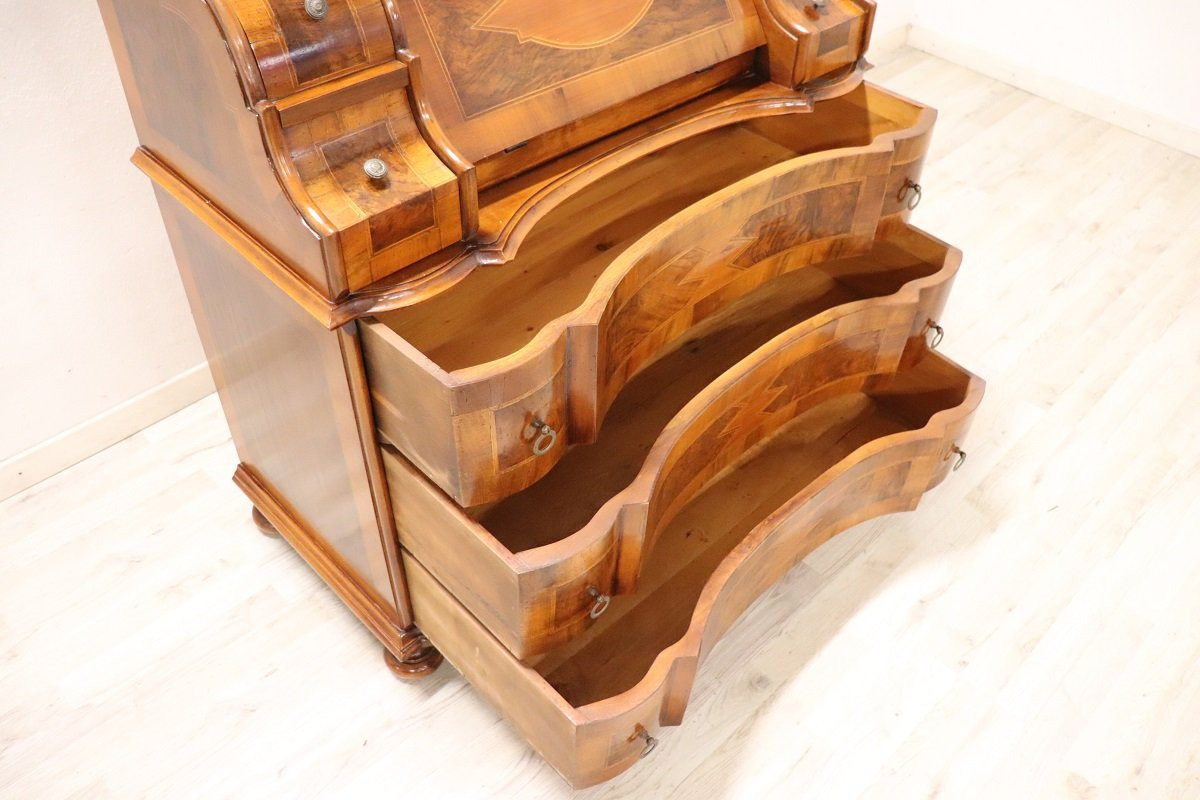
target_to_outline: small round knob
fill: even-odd
[[[381,180],[387,176],[388,172],[388,165],[382,159],[376,158],[371,158],[364,163],[363,169],[367,176],[373,180]]]
[[[319,21],[324,19],[327,15],[329,10],[328,0],[305,0],[304,7],[306,12],[311,19]]]

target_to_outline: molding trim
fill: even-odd
[[[1079,85],[992,55],[988,52],[914,24],[909,30],[908,43],[913,48],[944,59],[1033,94],[1196,157],[1200,157],[1200,131],[1178,122]]]
[[[122,403],[55,436],[0,462],[0,500],[6,499],[70,467],[194,403],[216,390],[207,363],[202,363]]]
[[[404,627],[398,619],[397,611],[375,594],[361,578],[270,486],[253,468],[243,463],[238,466],[232,480],[246,495],[253,505],[331,589],[335,592],[358,619],[383,645],[392,658],[387,661],[390,669],[399,677],[416,680],[431,674],[442,661],[441,655],[415,627]]]

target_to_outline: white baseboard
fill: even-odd
[[[50,439],[0,462],[0,500],[5,499],[89,457],[211,394],[215,389],[207,364],[201,364],[129,400]]]
[[[1067,107],[1200,158],[1200,131],[1185,125],[1070,82],[1010,62],[974,47],[914,24],[908,31],[908,45],[914,48],[949,61]]]

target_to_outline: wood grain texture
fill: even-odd
[[[791,118],[770,116],[706,131],[636,160],[618,150],[609,158],[624,168],[587,164],[588,178],[564,175],[526,202],[524,217],[546,215],[511,264],[472,274],[458,286],[419,305],[362,325],[382,433],[461,505],[470,506],[502,499],[542,479],[572,445],[592,442],[610,404],[629,379],[712,314],[776,276],[814,262],[868,250],[884,209],[906,215],[909,211],[895,197],[896,176],[920,175],[914,160],[926,149],[934,115],[905,100],[864,88],[811,113]],[[554,428],[558,441],[543,455],[534,453],[535,420]],[[671,189],[661,190],[652,176],[677,169],[682,176]],[[839,149],[837,145],[865,141],[866,147]],[[552,212],[531,210],[538,205],[558,205]]]
[[[844,147],[864,146],[892,134],[903,165],[924,145],[937,115],[932,110],[883,90],[857,83],[814,105],[809,95],[747,78],[711,92],[701,98],[624,129],[509,180],[496,183],[480,194],[479,227],[474,245],[448,250],[338,304],[334,317],[340,323],[363,316],[383,313],[432,301],[472,275],[480,266],[513,265],[527,239],[549,223],[543,222],[592,189],[689,143],[719,142],[721,131],[739,127],[757,130],[776,140],[778,154],[791,147],[793,155]],[[893,214],[903,209],[903,203],[887,201]],[[759,169],[774,162],[759,162]]]
[[[280,135],[284,150],[277,158],[291,160],[304,192],[330,224],[346,270],[346,289],[356,290],[461,240],[464,230],[457,175],[448,168],[426,142],[410,110],[407,67],[395,63],[371,73],[360,73],[353,81],[288,106],[280,114]],[[380,159],[387,167],[386,177],[373,181],[363,169],[368,159]]]
[[[324,19],[311,19],[301,3],[266,0],[101,0],[143,147],[198,190],[274,257],[279,257],[325,300],[351,302],[333,328],[378,302],[349,296],[401,272],[402,295],[429,288],[425,276],[435,264],[444,289],[475,265],[511,259],[521,235],[518,229],[481,227],[476,162],[486,157],[485,186],[624,127],[632,126],[731,80],[749,67],[749,53],[763,40],[759,17],[749,0],[688,0],[688,4],[643,0],[582,13],[535,0],[466,0],[422,6],[421,0],[333,0]],[[380,157],[392,171],[382,183],[363,176],[363,161]],[[846,92],[857,83],[839,80],[791,102]],[[530,225],[538,215],[518,214],[507,221]],[[477,150],[490,137],[500,137],[506,144]],[[424,77],[414,82],[408,72],[420,61]],[[472,116],[473,103],[500,104]],[[509,157],[503,150],[518,144],[525,152]]]
[[[267,0],[102,0],[102,7],[142,147],[182,178],[266,253],[255,262],[279,258],[318,296],[331,302],[460,241],[474,225],[473,172],[460,162],[442,163],[445,146],[430,147],[424,131],[437,132],[436,124],[418,123],[410,95],[409,61],[398,60],[388,17],[378,0],[333,0],[325,20],[310,20],[300,2],[272,3]],[[382,158],[391,170],[386,180],[370,181],[361,169],[368,158]]]
[[[756,13],[749,0],[626,1],[589,6],[547,3],[543,0],[454,0],[450,2],[398,0],[388,5],[406,34],[407,48],[426,61],[430,104],[448,134],[468,160],[476,161],[685,76],[754,49],[763,41]]]
[[[261,78],[265,97],[254,99],[278,99],[335,78],[394,60],[396,45],[393,40],[389,21],[379,0],[329,0],[326,17],[318,21],[309,17],[302,2],[273,2],[269,0],[209,0],[216,5],[224,6],[227,14],[236,19],[255,59],[255,66]]]
[[[929,319],[938,317],[961,258],[950,247],[897,223],[891,238],[867,255],[809,267],[813,275],[771,284],[718,317],[629,391],[599,443],[573,451],[560,467],[526,491],[477,511],[472,521],[396,453],[384,455],[401,540],[517,657],[533,656],[591,627],[592,589],[611,595],[636,590],[647,553],[674,516],[723,470],[810,405],[862,386],[924,352]]]
[[[874,516],[915,507],[920,495],[941,481],[949,471],[953,444],[963,433],[982,396],[982,382],[932,354],[908,375],[879,385],[883,404],[889,391],[908,396],[923,413],[905,418],[912,430],[900,430],[865,443],[817,475],[776,511],[744,507],[745,496],[733,493],[720,498],[726,513],[711,524],[712,538],[734,545],[709,574],[701,569],[682,572],[700,592],[693,610],[681,605],[689,624],[681,639],[650,656],[654,660],[640,680],[611,697],[576,687],[566,698],[541,674],[543,666],[523,667],[414,559],[406,560],[413,584],[414,611],[420,624],[449,659],[502,712],[564,778],[577,788],[608,780],[636,763],[645,749],[637,728],[655,733],[662,726],[681,722],[698,668],[716,642],[759,594],[805,555],[843,529]],[[646,653],[618,622],[603,646],[624,662],[639,663]],[[585,643],[574,656],[582,661],[574,673],[588,681],[610,681],[607,661],[597,659]],[[671,613],[656,594],[642,600],[651,608],[640,615],[661,633],[672,631]],[[719,528],[723,522],[759,512],[766,514],[741,540]],[[809,447],[791,452],[793,460],[828,458],[828,447]],[[779,466],[770,461],[766,472],[743,478],[753,485]],[[662,598],[678,597],[680,586],[667,582]],[[753,473],[758,454],[750,453],[741,468]],[[739,485],[735,479],[711,488],[714,493]],[[626,614],[634,617],[639,604]]]
[[[393,544],[395,536],[385,498],[377,501],[373,491],[373,427],[363,382],[356,389],[351,370],[363,370],[350,331],[329,332],[320,326],[172,196],[160,190],[159,203],[198,328],[239,452],[239,458],[297,514],[300,526],[313,533],[347,565],[348,580],[366,588],[389,607],[402,628],[412,623]]]
[[[234,60],[239,39],[233,37],[231,49],[226,47],[226,28],[205,3],[192,0],[100,0],[100,6],[141,146],[194,186],[249,235],[283,260],[304,282],[329,298],[335,297],[320,241],[299,216],[266,157],[258,117],[250,106],[254,89]]]

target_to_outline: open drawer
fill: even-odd
[[[883,225],[880,238],[865,255],[831,260],[781,275],[713,315],[627,385],[606,415],[595,444],[575,448],[538,483],[503,500],[463,511],[393,449],[384,447],[384,461],[401,543],[430,570],[520,659],[536,655],[581,633],[603,616],[612,596],[636,590],[645,556],[688,502],[746,453],[828,397],[862,389],[926,352],[926,334],[942,309],[960,260],[959,252],[898,220]]]
[[[362,322],[364,350],[380,434],[462,507],[501,500],[541,480],[573,445],[594,442],[609,406],[633,376],[664,355],[706,321],[777,276],[816,263],[870,251],[881,217],[905,216],[909,204],[903,186],[915,182],[933,121],[934,112],[865,84],[846,96],[818,103],[809,113],[782,113],[770,102],[735,104],[721,124],[679,139],[676,132],[687,120],[559,174],[537,172],[514,182],[540,186],[514,214],[521,243],[512,262],[478,269],[441,294]],[[646,142],[670,142],[657,150]],[[519,192],[517,185],[493,190]],[[629,149],[645,154],[629,160]]]
[[[417,623],[434,644],[569,782],[579,788],[606,780],[627,768],[652,747],[658,727],[681,723],[698,668],[715,644],[754,599],[808,553],[839,532],[866,519],[915,507],[923,493],[939,483],[963,456],[958,446],[983,393],[983,382],[933,352],[923,350],[913,364],[824,395],[728,467],[665,526],[645,563],[638,591],[615,599],[606,615],[584,634],[527,665],[517,660],[412,554],[405,555]]]

